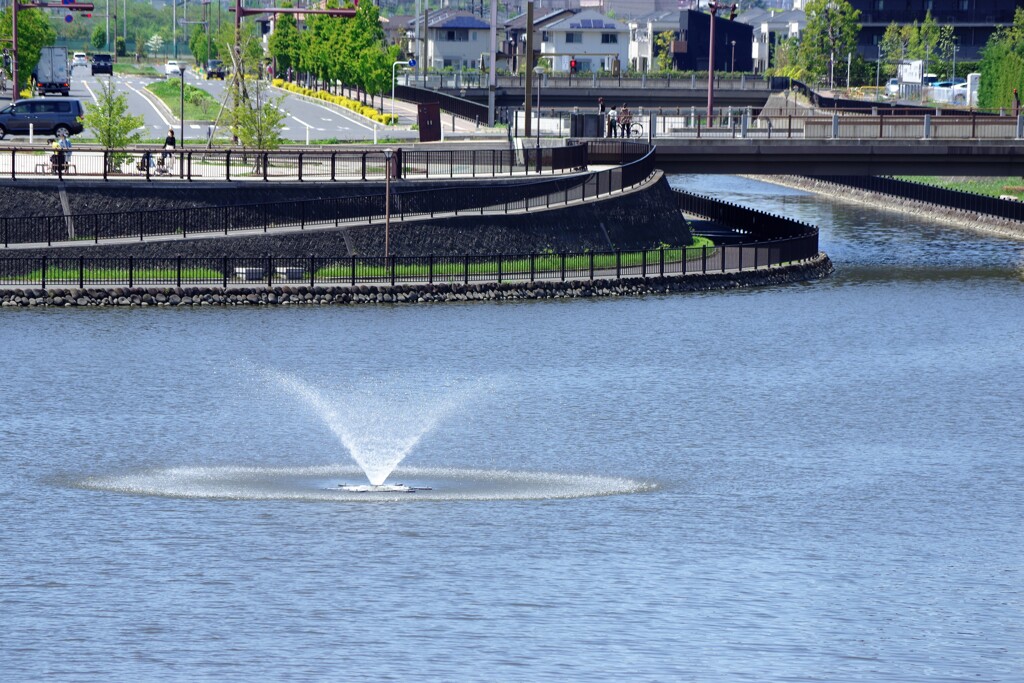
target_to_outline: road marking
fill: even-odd
[[[300,124],[304,126],[308,129],[312,128],[313,127],[293,115],[291,115],[291,118],[298,122]]]
[[[357,120],[348,117],[338,111],[333,110],[314,102],[307,102],[307,103],[325,110],[349,122],[371,131],[375,130],[377,127],[372,127]]]
[[[89,85],[88,82],[83,79],[83,84],[88,91],[93,100],[98,103],[98,99],[93,91]]]
[[[194,124],[189,124],[189,127],[194,130],[198,130],[200,129],[200,125]]]
[[[125,85],[145,100],[156,113],[166,126],[172,127],[173,123],[167,119],[156,105],[149,98],[146,94],[144,94],[126,82]],[[159,128],[159,126],[155,126],[153,127]]]

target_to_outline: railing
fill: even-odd
[[[438,102],[442,111],[473,121],[487,123],[489,112],[487,106],[465,99],[441,92],[408,85],[395,85],[395,98],[416,103],[427,103]]]
[[[870,176],[826,176],[813,178],[819,181],[885,194],[912,200],[936,204],[964,211],[980,213],[1016,221],[1024,221],[1024,202],[1010,201],[979,194],[948,189],[925,184],[900,180],[888,177]]]
[[[808,238],[791,238],[755,243],[715,246],[553,254],[365,257],[361,256],[249,257],[150,258],[36,257],[0,257],[0,285],[49,287],[126,286],[244,286],[307,285],[416,284],[588,280],[612,278],[670,276],[749,271],[807,260]]]
[[[0,216],[0,238],[5,248],[24,244],[73,246],[88,242],[130,238],[140,240],[163,236],[227,235],[233,232],[277,229],[304,230],[320,226],[361,225],[383,220],[385,216],[385,194],[243,205],[108,213],[19,217]],[[471,213],[506,214],[553,207],[625,190],[642,182],[654,173],[654,149],[644,144],[607,141],[594,143],[598,153],[627,163],[604,171],[520,183],[468,184],[449,191],[419,190],[393,193],[390,216],[397,220],[432,218],[439,214],[456,216]],[[523,150],[548,168],[586,163],[588,144]]]
[[[664,75],[637,75],[611,76],[592,72],[575,75],[557,75],[545,74],[542,79],[534,79],[534,88],[539,81],[542,88],[601,88],[650,89],[664,88],[701,90],[707,89],[708,73],[693,72]],[[441,73],[433,72],[426,75],[426,81],[408,73],[398,76],[398,83],[433,90],[443,89],[452,90],[488,89],[488,75],[475,72],[463,72]],[[723,90],[768,91],[787,87],[788,79],[771,79],[745,74],[716,74],[715,88]],[[498,76],[496,80],[498,88],[524,88],[526,81],[525,74]]]
[[[308,151],[179,150],[165,155],[160,151],[141,149],[114,151],[80,149],[75,151],[61,163],[51,163],[52,150],[10,148],[0,153],[0,177],[14,179],[43,176],[64,179],[81,178],[167,180],[271,181],[276,180],[325,182],[347,180],[384,180],[389,166],[382,151],[317,150]],[[578,170],[586,167],[586,148],[580,147],[553,154],[549,151],[496,149],[406,150],[396,149],[392,161],[392,177],[414,179],[497,177]]]

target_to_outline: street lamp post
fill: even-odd
[[[180,144],[184,146],[185,140],[185,135],[184,96],[185,74],[185,68],[179,68],[181,82],[180,95]]]
[[[731,66],[730,71],[731,73],[735,71],[735,51],[736,41],[732,39],[731,44]]]
[[[541,114],[540,112],[541,92],[541,86],[545,70],[543,66],[537,66],[532,70],[537,77],[537,121],[536,142],[536,146],[539,150]]]
[[[416,63],[416,59],[411,59],[407,61],[397,61],[392,64],[392,78],[391,111],[392,120],[394,119],[395,111],[395,92],[396,70],[397,66],[402,65],[415,67]]]
[[[880,93],[879,89],[880,83],[880,67],[883,56],[883,51],[881,45],[879,45],[878,53],[876,63],[876,74],[875,95],[875,99],[877,102],[880,98]]]
[[[390,207],[390,180],[392,172],[391,161],[393,157],[393,150],[387,147],[384,151],[384,155],[386,162],[385,176],[386,180],[385,217],[385,258],[387,259],[390,253],[389,248]]]

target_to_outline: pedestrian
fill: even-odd
[[[614,138],[617,137],[618,127],[618,116],[614,106],[608,111],[607,126],[607,133],[606,137]]]
[[[619,121],[622,133],[622,137],[626,138],[630,138],[630,126],[632,122],[631,113],[624,102],[619,113]]]
[[[60,170],[63,164],[63,153],[58,142],[55,138],[48,138],[47,143],[52,152],[49,158],[51,166],[51,172],[56,174]]]
[[[603,97],[598,97],[598,111],[600,115],[604,116],[606,112],[606,109]]]
[[[70,163],[72,152],[72,144],[67,134],[62,132],[59,137],[58,144],[63,153],[63,161],[65,165]]]

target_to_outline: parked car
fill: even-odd
[[[81,101],[72,99],[46,98],[32,98],[20,100],[14,104],[0,110],[0,139],[8,134],[17,135],[28,134],[31,124],[35,134],[64,134],[71,135],[81,133],[84,128],[80,119],[84,112]]]
[[[953,104],[963,105],[968,104],[968,96],[969,94],[968,85],[966,82],[953,85],[951,89],[953,94],[951,100]]]
[[[165,75],[170,76],[180,76],[182,72],[182,65],[177,61],[173,60],[169,60],[165,65]]]
[[[899,93],[900,83],[898,78],[890,78],[885,87],[887,96],[896,97]]]
[[[88,66],[88,61],[86,53],[82,52],[75,52],[73,55],[72,65],[71,63],[72,68],[76,67],[81,66],[81,67]]]
[[[206,79],[218,78],[224,81],[225,77],[225,69],[221,60],[208,60],[206,67]]]
[[[97,54],[93,56],[91,72],[93,76],[99,73],[113,74],[113,63],[111,55],[107,54]]]

